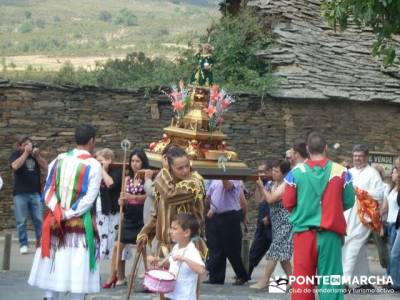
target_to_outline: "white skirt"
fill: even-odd
[[[84,235],[80,234],[83,238],[74,239],[75,243],[79,240],[75,246],[66,246],[55,249],[52,247],[50,251],[50,257],[41,257],[41,248],[37,248],[35,255],[31,271],[28,282],[31,286],[36,286],[42,289],[60,292],[83,293],[96,293],[100,291],[99,261],[96,262],[96,266],[94,271],[90,273],[89,264],[89,254],[88,249],[84,247]],[[71,235],[80,235],[74,233]]]
[[[108,215],[104,215],[98,212],[96,216],[96,221],[100,239],[100,258],[103,259],[107,259],[107,260],[112,258],[113,250],[116,238],[118,234],[119,217],[119,213],[112,215],[113,214]]]

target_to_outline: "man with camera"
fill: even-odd
[[[46,171],[48,163],[41,155],[39,149],[32,141],[29,137],[24,137],[18,144],[17,150],[13,152],[10,158],[10,162],[14,175],[13,199],[16,222],[20,245],[20,253],[24,254],[28,253],[28,239],[26,227],[29,212],[35,230],[36,240],[36,246],[39,246],[41,237],[42,217],[42,206],[40,196],[41,189],[40,176],[41,170]]]

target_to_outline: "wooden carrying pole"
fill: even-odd
[[[140,263],[139,264],[140,258],[141,257],[142,257],[144,265],[144,266],[146,273],[148,269],[147,265],[147,262],[146,245],[144,245],[140,247],[137,247],[135,257],[133,264],[131,273],[129,279],[128,285],[126,293],[126,300],[129,300],[132,289],[134,289],[134,286],[138,271]]]
[[[119,219],[118,236],[117,251],[115,267],[114,271],[118,272],[118,268],[121,254],[121,234],[123,222],[123,205],[124,204],[120,205],[119,215]],[[124,151],[124,156],[123,161],[122,172],[121,193],[125,193],[126,187],[126,155],[127,149],[128,151],[130,147],[130,143],[129,140],[125,139],[121,142],[121,146]]]

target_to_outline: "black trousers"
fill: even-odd
[[[209,280],[213,283],[224,283],[225,279],[226,265],[226,259],[228,259],[233,268],[238,279],[248,280],[248,275],[243,263],[241,256],[241,250],[242,234],[240,225],[241,221],[241,216],[239,211],[231,211],[224,213],[215,215],[210,219],[206,218],[206,232],[207,244],[209,251],[209,257],[206,263],[206,266],[209,272]]]
[[[253,240],[250,248],[249,255],[249,277],[250,277],[255,267],[257,266],[268,250],[271,244],[272,240],[272,233],[271,226],[267,226],[260,222],[257,225]]]
[[[250,277],[255,267],[257,266],[268,250],[272,241],[272,231],[271,224],[265,225],[263,222],[263,218],[266,217],[270,218],[269,211],[270,211],[269,204],[263,201],[259,204],[258,211],[256,230],[254,236],[253,241],[250,248],[249,257],[249,277]]]

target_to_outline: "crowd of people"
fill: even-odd
[[[14,175],[14,207],[21,254],[28,253],[27,216],[31,216],[35,230],[36,250],[28,283],[44,290],[46,300],[57,299],[63,293],[68,292],[71,299],[84,299],[84,295],[126,284],[125,261],[131,257],[132,245],[136,245],[137,251],[147,247],[149,267],[166,268],[177,277],[175,290],[160,297],[164,299],[199,299],[201,284],[225,284],[227,258],[236,274],[233,285],[244,285],[250,280],[254,270],[263,258],[267,260],[263,274],[250,288],[266,291],[273,281],[277,286],[282,281],[292,288],[291,299],[314,299],[317,290],[320,299],[343,299],[343,293],[355,288],[352,277],[369,274],[366,246],[372,233],[379,246],[381,263],[391,281],[390,289],[400,291],[400,176],[400,157],[396,161],[389,183],[385,183],[384,175],[368,164],[369,148],[365,145],[354,145],[352,166],[336,163],[329,159],[327,143],[322,135],[316,132],[310,134],[305,142],[296,144],[274,161],[267,161],[259,166],[255,194],[258,210],[255,233],[250,247],[248,267],[242,260],[242,225],[248,222],[246,188],[241,180],[204,180],[191,166],[187,153],[176,145],[167,145],[162,154],[162,167],[160,171],[150,170],[149,161],[143,149],[134,149],[129,156],[127,177],[114,165],[115,155],[111,149],[105,148],[95,152],[95,130],[91,125],[83,124],[75,129],[76,148],[58,155],[49,165],[30,138],[23,138],[9,159]],[[344,276],[344,286],[330,282],[290,281],[289,278],[318,276]],[[99,259],[110,260],[111,271],[105,281],[100,284]],[[278,262],[287,276],[274,282],[273,274]],[[41,191],[41,171],[48,172],[43,191]]]

